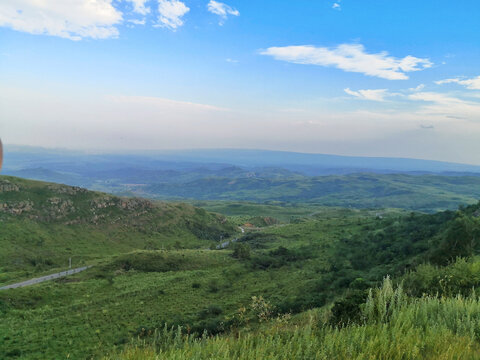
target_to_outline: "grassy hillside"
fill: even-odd
[[[9,235],[8,241],[2,234],[2,268],[10,270],[4,274],[32,271],[58,266],[71,248],[96,265],[92,268],[74,276],[29,287],[0,292],[1,334],[0,358],[38,359],[71,357],[76,359],[100,357],[108,353],[119,352],[136,338],[148,345],[155,341],[155,333],[165,326],[182,326],[189,334],[224,334],[217,340],[206,340],[190,345],[189,340],[178,339],[179,348],[164,348],[168,357],[183,356],[175,353],[185,347],[204,346],[204,341],[228,341],[228,335],[248,339],[234,351],[262,351],[250,343],[254,340],[287,342],[289,335],[310,338],[308,327],[295,331],[289,317],[314,308],[328,309],[334,302],[335,322],[347,321],[365,299],[365,289],[378,284],[385,275],[402,276],[405,272],[427,262],[442,266],[458,256],[471,256],[479,251],[478,240],[480,205],[473,205],[456,212],[451,211],[428,215],[370,210],[326,209],[287,224],[275,224],[247,231],[230,249],[215,251],[207,250],[208,246],[219,242],[218,235],[208,241],[208,234],[232,230],[226,219],[186,205],[154,204],[141,200],[123,199],[68,187],[2,177],[2,222]],[[11,262],[20,253],[26,259],[43,251],[59,261],[53,263]],[[52,210],[51,199],[59,196],[75,210],[58,213]],[[269,334],[270,318],[278,318],[281,335]],[[141,359],[143,351],[128,349],[122,356]],[[366,332],[372,336],[372,346],[377,343],[375,332],[382,333],[374,323]],[[156,346],[145,350],[152,356],[164,356]],[[445,333],[443,339],[457,341],[457,333]],[[429,341],[433,350],[440,340],[434,335]],[[87,234],[78,243],[77,236],[83,231]],[[33,202],[24,209],[19,202]],[[206,353],[198,349],[199,358],[205,358]],[[28,253],[29,246],[35,246],[36,252]],[[311,345],[318,350],[322,340]],[[419,334],[414,331],[405,341]],[[460,338],[468,342],[463,333],[458,333]],[[184,358],[191,354],[185,349]],[[409,288],[409,296],[416,296]],[[478,284],[473,280],[467,284]]]
[[[269,318],[265,319],[266,324],[258,329],[222,336],[195,338],[173,330],[160,331],[154,334],[151,342],[130,346],[119,354],[106,357],[106,359],[144,360],[167,359],[303,359],[390,359],[394,360],[419,359],[478,359],[480,355],[480,342],[477,334],[480,329],[480,300],[475,294],[467,298],[461,296],[451,297],[426,296],[419,298],[409,297],[401,287],[394,288],[388,277],[381,287],[370,292],[365,302],[361,304],[358,313],[359,320],[355,323],[348,323],[341,327],[332,326],[329,322],[333,314],[326,311],[322,314],[311,313],[301,319]]]
[[[10,281],[19,276],[29,276],[33,273],[67,266],[70,256],[74,266],[85,264],[107,256],[131,251],[135,249],[198,248],[206,248],[233,234],[238,230],[226,218],[186,204],[171,204],[135,198],[121,198],[80,188],[2,176],[0,180],[0,283]]]

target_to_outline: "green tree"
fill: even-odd
[[[236,243],[235,242],[232,256],[235,258],[240,259],[250,259],[251,255],[251,250],[249,245],[244,243]]]

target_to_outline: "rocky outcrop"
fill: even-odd
[[[26,200],[27,201],[12,202],[8,202],[0,203],[0,211],[8,213],[15,215],[20,215],[26,212],[28,213],[29,212],[33,211],[34,207],[34,203],[32,201]]]
[[[3,178],[0,182],[0,213],[24,217],[32,220],[46,222],[59,222],[65,224],[113,224],[120,223],[130,226],[137,224],[148,224],[151,214],[157,214],[154,204],[150,200],[135,198],[122,198],[96,192],[92,192],[82,188],[58,184],[47,184],[42,188],[18,184]],[[5,193],[17,191],[19,195]],[[146,214],[147,218],[143,219]]]
[[[12,184],[10,181],[6,180],[0,180],[0,193],[3,192],[16,192],[20,190],[19,186],[15,184]]]
[[[119,198],[111,197],[104,197],[100,198],[97,198],[91,201],[91,205],[93,209],[104,209],[114,207],[124,210],[135,211],[142,211],[150,209],[154,207],[153,203],[149,200],[136,198],[128,199]]]
[[[71,213],[75,212],[76,208],[73,205],[73,201],[69,199],[65,199],[54,197],[47,199],[47,205],[45,209],[51,217],[58,219],[67,215]]]
[[[84,194],[88,192],[88,190],[80,187],[73,186],[59,185],[55,184],[51,184],[47,186],[47,190],[48,189],[56,193],[61,194],[71,195]]]

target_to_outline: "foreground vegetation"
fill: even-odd
[[[153,203],[144,200],[126,199],[67,187],[3,177],[4,190],[0,194],[0,233],[0,282],[7,282],[64,267],[65,257],[73,253],[93,268],[74,276],[32,286],[0,292],[0,358],[39,359],[62,358],[85,359],[106,357],[115,359],[212,358],[325,358],[430,359],[479,358],[480,308],[475,290],[480,284],[480,242],[480,204],[429,215],[392,210],[366,210],[339,208],[294,207],[289,219],[288,208],[278,205],[231,204],[219,203],[209,205],[230,210],[228,219],[188,205]],[[230,236],[239,239],[226,249],[210,251]],[[381,288],[377,288],[388,274],[394,281],[386,280]],[[62,203],[73,209],[65,213]]]
[[[382,287],[369,292],[368,299],[360,306],[359,319],[355,322],[349,322],[333,327],[328,321],[333,316],[319,317],[310,316],[299,323],[287,322],[280,318],[273,319],[259,329],[234,333],[230,335],[199,338],[183,334],[181,329],[164,330],[154,333],[149,341],[138,342],[120,353],[105,358],[131,360],[146,359],[305,359],[477,359],[480,355],[480,299],[474,294],[467,298],[461,296],[451,297],[425,296],[418,298],[408,297],[401,286],[394,288],[390,279],[386,278]]]

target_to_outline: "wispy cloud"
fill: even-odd
[[[149,12],[150,14],[151,9],[144,4],[146,4],[148,0],[126,0],[132,3],[133,7],[133,11],[137,13],[143,15],[147,15]]]
[[[419,93],[410,94],[407,99],[424,102],[427,103],[421,107],[421,112],[427,114],[444,116],[450,118],[472,120],[474,121],[480,119],[480,102],[476,101],[467,100],[454,96],[442,93],[432,92],[417,92]]]
[[[347,88],[343,90],[348,94],[353,96],[364,100],[379,101],[385,101],[385,97],[389,95],[389,94],[387,89],[378,89],[370,90],[370,89],[354,91],[348,88]]]
[[[210,0],[207,6],[208,11],[214,14],[219,15],[221,19],[219,23],[221,26],[226,21],[229,15],[235,16],[239,16],[240,14],[238,10],[233,8],[226,4],[221,2],[218,2],[214,0]]]
[[[425,86],[424,84],[420,84],[414,88],[409,88],[408,90],[411,92],[417,92],[422,90],[426,87]]]
[[[190,9],[182,1],[176,0],[158,0],[158,6],[159,16],[158,20],[159,22],[157,26],[171,28],[173,31],[184,24],[183,17]]]
[[[145,18],[143,19],[129,19],[128,22],[136,25],[144,25],[146,24],[146,20]]]
[[[118,36],[118,30],[116,26],[122,21],[122,13],[114,7],[111,0],[98,0],[94,1],[88,0],[53,1],[23,0],[2,0],[0,3],[0,26],[12,28],[12,29],[33,34],[41,34],[61,37],[73,40],[80,40],[84,38],[104,39]]]
[[[341,6],[339,2],[335,2],[332,6],[333,9],[341,11],[339,10],[341,10]]]
[[[432,66],[432,62],[428,59],[424,58],[419,58],[409,55],[403,58],[397,58],[390,56],[387,52],[373,53],[367,53],[364,46],[360,44],[342,44],[334,48],[318,47],[309,45],[297,46],[271,47],[265,50],[261,51],[261,54],[271,56],[277,60],[281,60],[298,64],[308,64],[329,67],[331,66],[349,72],[354,72],[390,80],[404,80],[409,78],[406,73],[423,70]]]
[[[445,84],[454,83],[464,86],[468,89],[475,90],[480,90],[480,76],[477,77],[469,79],[455,78],[447,79],[434,82],[439,85]]]
[[[191,109],[207,111],[228,111],[228,109],[206,104],[193,103],[191,102],[174,100],[156,97],[140,96],[126,96],[122,95],[120,96],[111,96],[109,97],[112,101],[120,103],[129,103],[141,105],[158,106],[163,108],[182,109]]]

